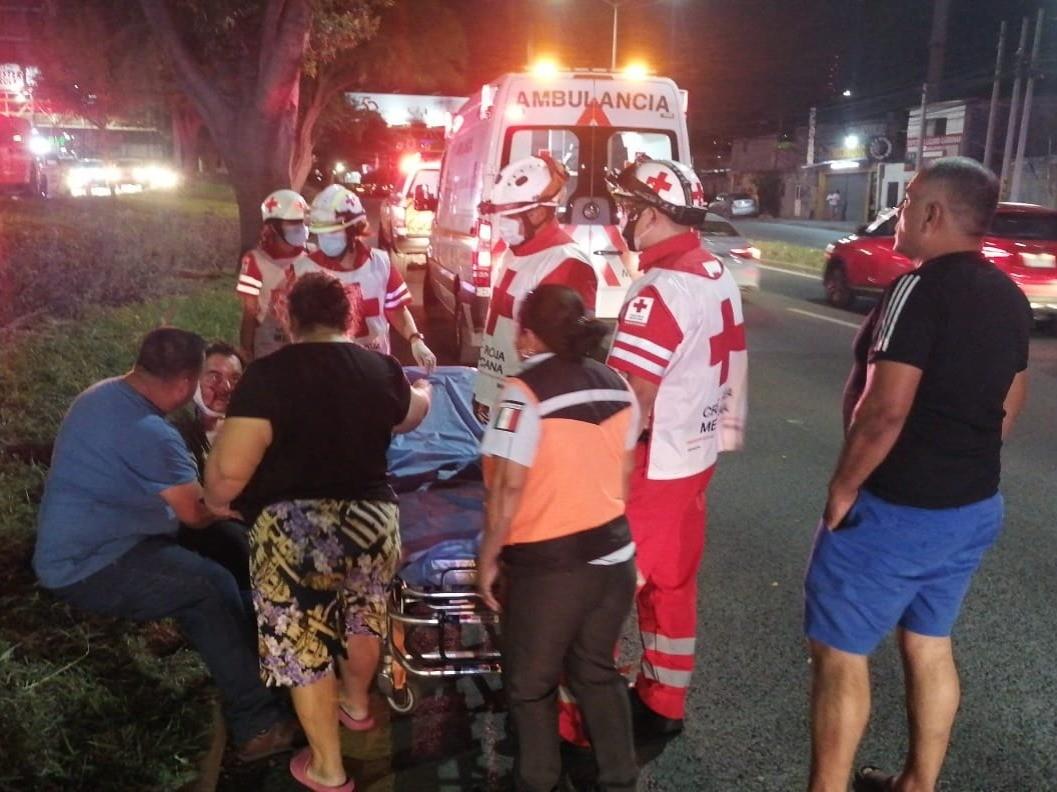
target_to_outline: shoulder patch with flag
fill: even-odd
[[[511,432],[516,432],[524,406],[522,402],[517,402],[503,401],[498,412],[495,425],[497,430]]]
[[[638,296],[628,304],[624,319],[627,323],[644,326],[648,324],[650,315],[652,311],[654,303],[654,298]]]

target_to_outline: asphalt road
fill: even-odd
[[[812,221],[791,221],[760,219],[745,219],[735,218],[731,220],[743,235],[753,239],[782,242],[823,250],[827,244],[853,231],[856,223],[828,223]]]
[[[808,761],[807,699],[809,666],[801,631],[802,574],[841,438],[839,418],[841,388],[849,366],[851,339],[869,304],[844,312],[823,305],[818,279],[767,270],[763,273],[763,290],[746,301],[751,390],[747,448],[723,457],[709,493],[709,549],[700,574],[698,653],[685,732],[657,754],[644,758],[641,789],[677,792],[782,792],[804,788]],[[978,574],[954,636],[964,684],[962,706],[940,788],[949,792],[1037,792],[1057,789],[1057,636],[1057,531],[1057,499],[1052,495],[1057,476],[1057,339],[1037,334],[1031,347],[1032,391],[1026,410],[1004,454],[1006,531]],[[360,790],[496,790],[509,788],[510,758],[503,754],[503,717],[468,679],[456,687],[437,690],[411,718],[390,719],[379,701],[380,729],[365,735],[344,735],[349,764]],[[873,659],[873,717],[858,760],[895,769],[905,747],[901,668],[892,641],[888,639]],[[254,788],[273,790],[295,789],[280,765]],[[229,779],[220,789],[247,789],[244,779]],[[422,271],[411,271],[408,278],[417,292]],[[427,337],[443,339],[441,328],[428,327]]]

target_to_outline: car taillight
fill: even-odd
[[[982,248],[982,252],[985,257],[992,261],[1007,259],[1014,255],[1012,252],[996,246],[985,244]]]
[[[472,263],[472,275],[474,287],[485,288],[491,286],[492,245],[492,229],[491,224],[485,221],[479,221]]]
[[[761,255],[761,251],[757,247],[750,246],[750,247],[738,249],[732,249],[731,253],[736,256],[747,259],[760,259]]]

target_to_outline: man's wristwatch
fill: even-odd
[[[414,342],[417,339],[424,341],[425,339],[424,335],[420,332],[416,332],[410,335],[407,340],[409,344]]]

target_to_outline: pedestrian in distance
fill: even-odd
[[[681,731],[694,662],[697,618],[697,575],[705,547],[707,490],[720,452],[741,448],[747,408],[747,354],[741,299],[737,284],[722,263],[705,250],[695,229],[707,215],[700,182],[692,170],[681,163],[647,159],[627,167],[609,185],[626,218],[622,233],[631,250],[640,251],[639,266],[642,276],[628,290],[608,358],[609,365],[625,375],[641,406],[642,424],[630,486],[627,514],[637,551],[637,562],[641,585],[635,598],[644,653],[633,692],[637,736],[670,735]]]
[[[482,442],[487,487],[486,528],[478,559],[478,588],[487,606],[501,611],[503,676],[518,741],[514,787],[521,792],[550,792],[558,786],[561,770],[557,721],[559,682],[563,674],[580,704],[598,767],[598,789],[634,790],[637,776],[626,682],[617,669],[613,652],[632,603],[635,586],[634,547],[625,514],[627,487],[639,426],[637,402],[626,382],[613,370],[592,358],[606,333],[606,326],[587,317],[580,295],[567,286],[545,283],[526,295],[520,307],[516,345],[524,366],[518,376],[507,379]],[[505,583],[502,597],[496,590],[501,573]],[[590,449],[591,463],[584,465],[584,449]]]
[[[309,231],[316,236],[318,249],[299,257],[292,265],[291,283],[308,273],[322,272],[338,279],[346,289],[351,305],[351,325],[347,331],[355,343],[386,355],[391,351],[390,326],[408,341],[414,361],[428,372],[436,366],[436,357],[427,344],[410,311],[411,294],[401,274],[385,251],[367,246],[363,240],[370,232],[368,217],[356,194],[341,185],[332,184],[320,192],[313,201],[309,217]]]
[[[556,214],[562,191],[569,177],[566,169],[545,152],[512,162],[500,171],[488,201],[479,205],[480,216],[489,218],[499,238],[505,245],[498,264],[497,275],[482,340],[474,398],[475,415],[484,423],[503,386],[504,378],[515,375],[521,366],[516,350],[518,311],[527,294],[541,284],[562,284],[573,288],[581,297],[589,315],[594,316],[597,287],[597,275],[588,254],[558,224]]]
[[[829,211],[829,216],[831,220],[837,220],[841,219],[841,208],[843,199],[839,190],[835,190],[827,194],[826,201]]]
[[[285,326],[285,291],[294,260],[304,253],[308,232],[305,223],[308,206],[303,197],[294,190],[282,189],[269,194],[261,204],[262,226],[258,247],[244,254],[236,287],[242,303],[242,315],[239,334],[242,356],[247,361],[266,355],[288,342]]]
[[[950,636],[972,577],[1002,528],[1003,502],[999,489],[1001,447],[1025,401],[1031,310],[1021,290],[981,254],[981,242],[998,204],[998,182],[994,175],[972,159],[940,158],[912,179],[899,210],[894,247],[917,265],[892,283],[864,323],[854,344],[855,362],[846,393],[846,433],[805,579],[805,629],[812,657],[810,792],[844,792],[870,712],[869,656],[888,633],[895,631],[904,663],[910,746],[902,770],[892,776],[874,767],[862,767],[853,778],[856,792],[930,792],[936,788],[961,694]]]

